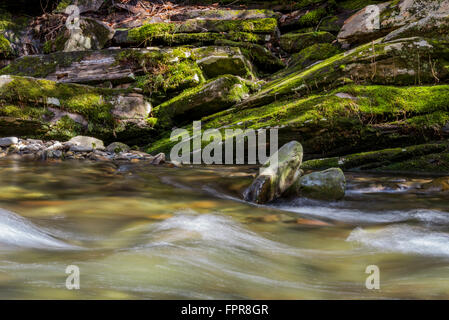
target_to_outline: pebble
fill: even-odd
[[[5,138],[0,138],[0,158],[6,158],[12,160],[45,160],[49,161],[72,160],[89,160],[101,162],[112,162],[110,161],[136,163],[145,162],[157,165],[165,163],[165,154],[161,153],[156,156],[153,156],[147,153],[135,150],[130,150],[122,144],[118,143],[113,144],[113,146],[121,145],[124,151],[116,154],[117,148],[103,148],[103,141],[94,138],[82,137],[79,139],[73,139],[69,142],[51,141],[45,141],[34,139],[22,139],[15,137],[7,137]],[[85,145],[94,141],[99,148],[94,148]],[[89,142],[81,145],[80,141],[85,142]],[[72,143],[76,142],[80,144]]]

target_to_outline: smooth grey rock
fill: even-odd
[[[3,138],[0,138],[0,146],[3,147],[8,147],[14,144],[17,144],[19,140],[18,139],[17,137],[7,137]]]
[[[96,138],[84,136],[77,136],[68,141],[68,144],[71,144],[70,150],[76,152],[89,152],[95,149],[101,150],[105,150],[103,141]]]

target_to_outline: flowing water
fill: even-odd
[[[449,199],[444,194],[420,192],[416,187],[431,178],[348,174],[348,193],[343,201],[334,203],[297,199],[283,200],[268,206],[256,206],[240,200],[239,194],[251,181],[254,170],[224,167],[206,168],[169,168],[139,165],[115,165],[82,162],[34,163],[1,161],[0,169],[0,299],[210,299],[261,299],[426,298],[449,299]],[[66,267],[74,264],[80,268],[80,290],[66,290]],[[366,269],[371,264],[380,268],[380,290],[369,290],[365,287]]]

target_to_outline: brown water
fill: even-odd
[[[239,200],[238,193],[253,179],[239,168],[165,168],[139,165],[115,167],[109,164],[71,162],[46,164],[2,161],[0,165],[0,280],[0,299],[142,299],[192,298],[251,299],[430,298],[449,299],[449,199],[441,194],[423,194],[413,187],[430,179],[420,177],[408,177],[348,174],[348,192],[343,202],[333,203],[296,199],[285,200],[269,206],[255,206]],[[81,290],[67,290],[65,269],[69,264],[80,267]],[[377,265],[380,270],[380,290],[368,290],[365,286],[367,265]]]

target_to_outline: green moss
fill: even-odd
[[[69,85],[46,80],[39,80],[31,78],[14,77],[11,82],[3,86],[0,90],[0,97],[4,102],[17,104],[26,103],[34,103],[38,105],[47,106],[47,98],[57,98],[61,104],[60,108],[69,112],[79,113],[91,121],[99,124],[112,125],[113,119],[110,111],[113,106],[106,102],[108,94],[113,94],[110,90],[71,84]]]
[[[320,44],[315,44],[302,50],[298,53],[292,55],[288,62],[288,68],[279,72],[272,77],[275,78],[279,78],[284,77],[295,72],[302,70],[311,65],[315,63],[332,57],[340,53],[342,51],[337,47],[328,43],[318,43]]]
[[[64,33],[60,33],[55,39],[45,42],[43,46],[43,50],[45,54],[50,54],[48,53],[63,51],[65,47],[65,43],[67,42],[68,38],[68,36]]]
[[[66,141],[70,139],[83,133],[84,129],[81,124],[76,122],[67,116],[63,116],[62,118],[55,123],[50,125],[48,130],[45,135],[45,138],[53,140]]]
[[[312,26],[316,26],[320,21],[323,18],[327,15],[327,12],[325,8],[318,8],[318,9],[307,12],[305,15],[301,16],[299,20],[298,19],[298,24],[303,27]]]
[[[0,57],[7,57],[11,55],[12,54],[12,50],[10,42],[1,34],[0,35]]]
[[[394,148],[348,155],[347,156],[322,159],[310,160],[303,163],[301,167],[304,170],[320,170],[334,167],[338,167],[344,170],[357,170],[388,171],[431,172],[449,171],[448,142],[442,143],[425,144],[401,148]],[[442,167],[438,168],[438,161]]]
[[[319,43],[330,43],[336,39],[333,35],[328,32],[318,31],[320,32],[296,33],[288,33],[281,36],[280,40],[280,44],[282,49],[288,52],[298,52],[314,44]]]
[[[264,19],[236,20],[189,20],[180,24],[174,23],[156,23],[146,24],[140,27],[132,29],[128,31],[128,40],[133,43],[140,44],[159,43],[170,44],[207,43],[212,43],[216,40],[224,39],[236,41],[255,42],[261,42],[265,41],[265,36],[257,33],[274,33],[277,28],[277,21],[273,18],[266,18]]]
[[[7,31],[5,30],[10,30],[16,33],[24,29],[28,23],[29,21],[29,17],[21,16],[14,16],[10,13],[6,11],[4,11],[0,9],[0,32]]]
[[[72,1],[70,0],[61,0],[55,10],[55,11],[60,12],[66,11],[65,10],[69,5],[71,5]]]
[[[268,83],[255,95],[244,101],[241,106],[245,108],[263,105],[285,96],[299,96],[313,92],[329,90],[346,83],[348,78],[359,84],[394,84],[398,85],[429,84],[437,83],[434,76],[435,72],[442,83],[445,79],[449,79],[449,75],[443,67],[448,62],[444,59],[449,55],[446,42],[429,39],[418,39],[412,38],[393,43],[375,43],[366,44],[352,50],[332,57],[302,71],[295,72],[283,78],[274,80]],[[429,58],[432,63],[432,68],[428,62]],[[373,50],[377,54],[373,57]],[[421,57],[428,57],[425,61]],[[376,62],[374,66],[373,62],[374,58]]]
[[[0,116],[4,117],[8,117],[20,119],[25,120],[33,120],[31,119],[39,120],[46,116],[50,116],[52,113],[45,108],[38,108],[27,106],[20,106],[4,104],[0,103]]]
[[[254,63],[259,72],[262,76],[268,73],[272,73],[277,71],[285,67],[285,64],[278,58],[271,53],[268,49],[261,45],[253,43],[243,42],[239,42],[228,40],[217,40],[214,44],[233,47],[237,47],[241,48],[242,52],[248,60]]]
[[[69,52],[61,53],[59,52],[44,56],[24,56],[17,59],[7,66],[0,70],[0,74],[7,75],[28,76],[38,78],[44,78],[53,73],[59,68],[67,67],[82,60],[86,56],[87,52]]]
[[[403,146],[422,143],[441,138],[444,121],[449,113],[449,95],[445,94],[449,89],[448,85],[420,87],[362,86],[350,85],[322,95],[309,95],[308,97],[291,100],[284,99],[257,108],[240,110],[232,109],[220,112],[202,119],[203,129],[221,128],[232,129],[236,128],[245,129],[279,128],[280,144],[293,140],[299,140],[309,154],[345,154],[353,152],[384,148],[390,146]],[[156,147],[167,150],[173,145],[166,136],[151,147],[151,151],[157,151]],[[427,122],[409,121],[417,117],[425,117]],[[347,98],[341,98],[335,95],[344,93]],[[330,167],[335,166],[335,160]]]

